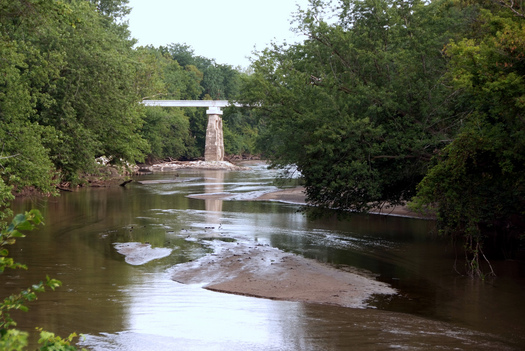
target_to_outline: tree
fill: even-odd
[[[135,88],[135,75],[139,68],[134,60],[130,41],[123,39],[113,31],[107,30],[104,18],[100,16],[87,1],[73,1],[69,7],[71,24],[62,23],[58,26],[56,34],[39,38],[34,44],[42,52],[51,54],[57,52],[62,53],[62,64],[58,67],[60,77],[52,85],[44,87],[43,91],[51,97],[49,104],[39,106],[38,114],[35,120],[41,125],[53,127],[57,132],[58,140],[48,144],[54,157],[55,166],[65,175],[66,179],[74,179],[79,172],[93,170],[95,158],[102,155],[110,156],[115,161],[124,160],[133,162],[142,158],[147,148],[147,144],[140,136],[139,131],[142,125],[142,108],[138,103],[140,99]]]
[[[105,16],[109,17],[114,21],[121,20],[131,12],[131,8],[128,5],[130,0],[88,0],[94,4],[99,12]]]
[[[38,104],[46,105],[50,100],[48,95],[42,92],[41,87],[52,85],[58,75],[55,65],[61,64],[61,56],[57,53],[42,54],[32,43],[32,39],[41,32],[52,32],[53,26],[64,18],[61,14],[67,7],[54,2],[18,1],[0,0],[0,82],[0,223],[9,212],[7,206],[12,198],[11,191],[31,187],[45,193],[54,193],[54,166],[50,159],[50,152],[46,142],[57,137],[53,129],[44,127],[35,121],[37,114],[36,108]]]
[[[4,58],[0,66],[4,83],[0,88],[0,97],[2,130],[0,136],[4,146],[2,150],[3,182],[18,187],[33,186],[42,191],[49,193],[58,179],[74,180],[80,172],[92,171],[95,167],[94,159],[101,155],[111,156],[117,162],[121,160],[131,161],[140,160],[147,149],[147,143],[140,137],[143,109],[139,103],[135,79],[140,67],[134,59],[133,42],[126,37],[125,28],[115,23],[109,12],[104,14],[88,1],[75,0],[67,3],[50,0],[1,0],[0,49]],[[96,2],[101,6],[110,2]],[[18,177],[16,181],[8,178],[12,176]]]
[[[254,64],[254,73],[245,79],[240,100],[247,104],[260,106],[267,129],[261,137],[267,153],[276,167],[296,166],[304,180],[307,198],[313,212],[323,212],[328,209],[334,209],[345,215],[349,210],[366,212],[373,208],[400,205],[410,200],[424,175],[435,150],[441,149],[454,133],[457,115],[455,95],[438,82],[446,71],[446,60],[441,51],[449,39],[461,31],[466,14],[459,12],[444,0],[429,3],[422,1],[361,0],[357,1],[339,1],[332,13],[337,15],[335,23],[329,24],[322,18],[331,14],[323,12],[328,6],[321,1],[311,1],[310,8],[299,13],[297,29],[309,37],[302,43],[289,46],[275,46],[260,53]]]
[[[222,65],[214,64],[207,67],[204,71],[202,84],[203,88],[203,94],[207,95],[214,100],[227,100],[235,98],[239,94],[240,73],[228,65]]]
[[[150,157],[155,158],[163,158],[170,157],[175,159],[192,157],[192,153],[191,149],[193,145],[193,140],[190,136],[189,125],[190,127],[189,118],[179,109],[156,107],[149,107],[146,114],[144,126],[142,132],[144,137],[149,143],[151,147]]]
[[[483,262],[488,265],[489,273],[494,273],[487,257],[512,258],[523,243],[522,239],[525,232],[525,21],[523,4],[519,2],[498,1],[503,7],[488,2],[482,2],[475,28],[469,36],[459,41],[454,41],[447,45],[446,52],[450,59],[448,79],[451,85],[462,91],[467,111],[460,132],[453,142],[437,155],[436,162],[420,185],[415,207],[434,206],[437,210],[441,231],[464,244],[467,264],[467,273],[483,277],[487,269],[483,267]]]
[[[267,128],[260,138],[275,166],[296,165],[304,179],[308,202],[314,206],[313,211],[331,209],[344,213],[407,203],[418,193],[413,202],[413,208],[437,210],[440,230],[464,246],[468,274],[484,277],[482,262],[488,263],[488,257],[512,257],[520,246],[525,227],[524,173],[525,147],[524,121],[525,95],[524,8],[522,2],[498,1],[431,1],[357,0],[339,2],[335,9],[336,20],[332,25],[323,21],[323,2],[313,0],[308,10],[300,12],[298,29],[308,36],[304,43],[285,47],[274,47],[261,53],[254,65],[255,73],[246,78],[242,98],[247,103],[260,106]]]
[[[195,55],[194,50],[188,44],[171,44],[167,46],[161,46],[158,50],[161,54],[168,55],[173,59],[164,78],[168,91],[165,96],[157,95],[162,98],[181,99],[192,99],[235,100],[240,92],[240,78],[242,74],[231,66],[218,64],[214,60]],[[231,116],[229,112],[224,115],[225,122],[224,127],[227,153],[255,152],[255,144],[254,139],[257,134],[257,122],[249,114],[239,118],[242,112],[239,110],[230,113],[236,117]],[[186,158],[195,157],[204,153],[207,123],[207,117],[203,109],[185,108],[185,115],[189,116],[191,134],[194,138],[194,144],[188,148]],[[180,71],[180,67],[184,68],[184,72]]]
[[[173,43],[166,46],[160,46],[159,49],[161,52],[169,55],[183,67],[191,65],[195,66],[198,70],[202,72],[208,67],[214,64],[214,60],[197,55],[195,55],[194,50],[190,45],[177,43],[178,44]]]
[[[185,68],[194,67],[192,70],[197,70],[203,73],[200,82],[202,89],[199,99],[205,99],[205,95],[214,100],[224,100],[233,99],[238,94],[240,82],[239,80],[240,72],[229,65],[217,64],[214,60],[195,55],[193,49],[188,44],[171,44],[167,46],[158,48],[161,52],[169,54],[181,66]]]
[[[146,83],[145,85],[139,84],[139,86],[154,86],[154,90],[140,91],[143,97],[153,99],[187,99],[191,100],[198,99],[202,91],[201,82],[204,75],[193,65],[189,64],[183,67],[164,50],[151,47],[138,48],[139,54],[137,59],[144,63],[139,80]],[[168,157],[175,158],[190,158],[198,156],[195,147],[195,139],[191,137],[190,124],[192,112],[187,109],[152,107],[146,109],[141,135],[147,140],[150,145],[149,159],[155,159]]]
[[[225,153],[228,155],[241,155],[246,154],[253,155],[258,153],[259,149],[257,143],[257,139],[259,135],[260,126],[257,111],[251,111],[244,108],[235,108],[231,108],[225,109],[223,119],[224,139]]]

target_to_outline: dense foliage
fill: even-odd
[[[261,140],[266,152],[276,166],[295,166],[304,179],[307,198],[313,213],[331,209],[346,215],[348,211],[367,212],[374,209],[405,204],[415,198],[415,208],[437,210],[442,232],[461,238],[465,246],[469,273],[481,275],[480,262],[484,245],[509,254],[516,250],[524,230],[525,201],[523,192],[524,142],[524,31],[523,4],[519,2],[497,1],[476,2],[443,0],[428,1],[370,0],[339,0],[331,8],[328,2],[312,0],[308,9],[297,13],[297,29],[308,37],[301,44],[274,46],[260,53],[253,65],[255,73],[245,78],[241,101],[260,106],[266,130]]]
[[[23,236],[22,231],[30,230],[43,221],[37,210],[17,215],[8,226],[6,221],[12,214],[8,207],[14,192],[33,188],[42,193],[54,194],[59,183],[78,183],[81,174],[97,171],[96,157],[107,156],[114,163],[137,162],[146,158],[193,158],[203,155],[206,124],[205,110],[146,108],[140,103],[145,98],[178,99],[232,99],[238,93],[240,72],[227,65],[218,65],[214,61],[196,56],[187,45],[173,45],[165,48],[135,47],[124,20],[130,10],[127,0],[0,0],[0,275],[6,269],[28,269],[25,265],[14,262],[6,247]],[[17,310],[28,311],[27,303],[37,299],[37,293],[58,287],[60,281],[48,279],[0,301],[0,350],[22,350],[27,348],[28,333],[18,331],[9,311]],[[40,331],[40,350],[77,350],[71,343],[75,333],[64,339],[49,332]],[[228,150],[232,152],[253,152],[253,143],[244,141],[257,135],[253,131],[245,137],[228,130],[228,138],[234,140]],[[237,117],[227,123],[240,133],[245,125],[254,119],[243,120],[239,112],[231,113]]]
[[[318,209],[333,208],[344,210],[368,211],[387,202],[391,205],[403,204],[415,195],[415,188],[426,172],[428,163],[436,149],[440,149],[449,137],[457,113],[451,105],[442,102],[455,99],[444,85],[436,83],[446,73],[446,61],[441,51],[451,36],[461,28],[465,19],[445,4],[439,7],[428,7],[421,1],[374,1],[340,2],[336,24],[330,25],[322,20],[324,5],[320,2],[314,2],[311,9],[299,15],[299,29],[307,34],[309,39],[298,45],[278,47],[266,50],[254,64],[255,74],[247,78],[244,99],[251,104],[260,104],[267,113],[268,133],[266,137],[267,152],[279,166],[295,164],[305,179],[308,201]]]
[[[496,3],[488,1],[479,3],[479,12],[474,29],[459,41],[452,41],[446,48],[445,52],[450,59],[447,81],[459,90],[464,100],[466,115],[455,139],[440,152],[434,165],[420,185],[416,202],[419,206],[436,203],[441,227],[444,233],[463,236],[466,256],[474,273],[482,276],[481,257],[488,263],[486,252],[491,257],[514,258],[525,237],[525,7],[523,2],[500,1]]]
[[[128,39],[125,27],[118,25],[88,1],[71,1],[66,3],[52,0],[0,0],[0,49],[2,57],[0,64],[0,140],[1,144],[0,165],[2,188],[16,186],[19,190],[30,185],[43,192],[53,192],[55,184],[62,180],[70,181],[77,179],[79,172],[92,171],[95,165],[95,158],[102,155],[112,156],[116,160],[140,160],[149,147],[139,132],[143,122],[135,77],[141,68],[133,58],[132,41]]]

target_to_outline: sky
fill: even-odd
[[[247,68],[250,63],[248,57],[253,57],[252,53],[255,49],[259,51],[265,49],[273,40],[281,44],[285,39],[289,44],[302,39],[290,31],[292,15],[297,9],[297,5],[306,10],[308,0],[262,0],[257,1],[239,0],[129,0],[129,6],[133,9],[128,17],[129,27],[133,38],[137,39],[140,46],[151,45],[156,47],[174,43],[187,44],[193,48],[195,55],[213,59],[218,63]]]

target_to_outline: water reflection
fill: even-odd
[[[144,274],[136,277],[133,290],[128,292],[128,317],[124,338],[119,335],[112,335],[108,338],[89,337],[86,343],[96,350],[107,350],[108,344],[116,346],[120,350],[138,349],[143,350],[160,350],[162,344],[177,345],[177,349],[199,350],[212,349],[277,349],[288,343],[291,335],[296,335],[302,328],[294,328],[294,333],[290,334],[290,327],[298,324],[301,315],[302,305],[298,303],[272,301],[217,293],[205,290],[198,286],[173,283],[166,274]],[[140,335],[148,335],[143,340]]]
[[[206,211],[211,212],[221,212],[223,202],[222,197],[224,194],[224,171],[218,170],[203,170],[205,184],[204,189],[207,196],[204,201],[205,205]]]
[[[224,195],[224,177],[225,171],[221,170],[204,170],[203,172],[204,176],[205,204],[207,228],[211,232],[210,236],[218,236],[218,230],[220,230],[223,204],[222,198]]]

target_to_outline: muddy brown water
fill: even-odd
[[[17,261],[28,264],[30,270],[4,272],[0,292],[2,297],[50,276],[62,280],[63,286],[55,291],[41,294],[28,313],[14,313],[20,328],[33,333],[36,326],[64,336],[73,331],[85,334],[80,345],[91,350],[425,350],[525,350],[524,264],[512,261],[494,262],[498,278],[482,282],[460,276],[454,271],[455,257],[448,243],[431,235],[432,221],[382,216],[355,216],[348,222],[339,222],[334,219],[309,221],[298,211],[299,205],[270,202],[244,201],[275,188],[271,183],[275,173],[256,163],[249,172],[184,170],[142,176],[136,180],[163,180],[158,183],[131,183],[124,187],[86,189],[49,199],[18,199],[14,211],[37,208],[42,211],[47,225],[17,242],[10,250]],[[223,241],[255,242],[269,245],[324,262],[367,270],[400,291],[398,295],[386,298],[379,296],[370,301],[368,310],[236,296],[209,291],[197,285],[183,285],[170,280],[170,268],[179,263],[197,259],[210,252]],[[145,263],[129,264],[117,250],[115,243],[149,243],[152,248],[170,249],[172,254]],[[233,200],[187,198],[188,194],[233,194]]]

